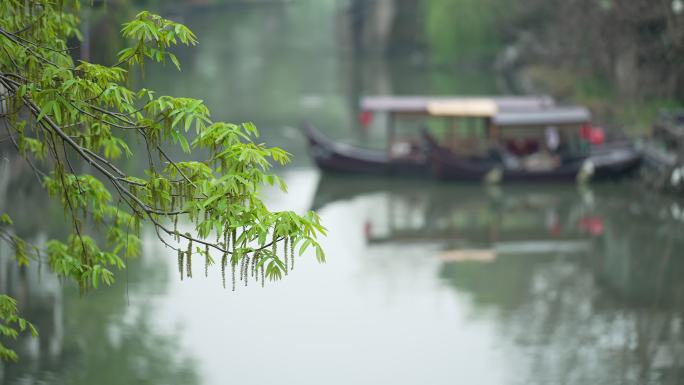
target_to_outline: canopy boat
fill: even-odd
[[[469,135],[445,139],[446,145],[439,142],[426,130],[422,132],[424,147],[433,175],[441,179],[504,181],[508,180],[531,181],[546,181],[617,177],[633,172],[641,163],[641,155],[628,140],[620,140],[606,143],[604,130],[590,126],[591,115],[584,107],[551,107],[537,110],[498,112],[493,115],[481,114],[484,125],[483,135]],[[452,106],[446,101],[435,112],[443,116],[460,116],[460,105]]]
[[[419,139],[414,126],[413,136],[401,138],[397,134],[397,123],[400,118],[422,117],[426,118],[437,117],[446,112],[452,117],[468,118],[475,116],[493,117],[498,114],[529,111],[547,108],[554,105],[554,100],[547,96],[529,97],[506,96],[502,97],[436,97],[414,96],[378,96],[362,98],[360,105],[365,120],[374,113],[381,113],[386,115],[387,140],[385,149],[377,150],[367,149],[347,144],[335,142],[325,136],[308,123],[304,124],[303,129],[309,143],[312,157],[320,168],[327,171],[367,174],[426,174],[427,160]],[[446,106],[449,111],[443,111]]]
[[[343,143],[334,142],[315,129],[310,123],[304,123],[303,129],[309,143],[310,152],[318,167],[325,171],[364,174],[424,174],[426,169],[425,157],[422,152],[415,151],[399,156],[388,151],[367,149]]]

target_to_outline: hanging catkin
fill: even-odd
[[[244,258],[245,258],[244,275],[245,287],[248,286],[249,276],[248,272],[250,265],[250,261],[249,256],[246,255]]]
[[[262,262],[260,269],[261,280],[261,284],[262,288],[265,286],[265,270],[264,265]]]
[[[231,260],[231,265],[232,283],[232,291],[235,291],[236,289],[236,268],[237,262],[233,263]]]
[[[259,257],[259,251],[255,252],[252,258],[251,274],[252,278],[255,278],[256,271],[257,261]]]
[[[183,259],[184,253],[182,250],[178,249],[178,269],[180,276],[182,282],[184,273],[183,267],[184,267],[183,263]]]
[[[226,286],[226,276],[225,271],[227,263],[227,253],[224,253],[222,257],[221,266],[221,271],[223,287],[225,290]]]
[[[205,277],[208,277],[208,273],[210,262],[209,246],[207,243],[205,246]]]
[[[186,264],[187,276],[188,278],[192,278],[192,240],[190,240],[188,244]]]
[[[231,267],[232,277],[232,291],[236,291],[236,266],[238,262],[238,261],[233,259],[236,257],[236,231],[234,228],[231,233],[232,249]]]
[[[224,233],[224,248],[227,252],[230,246],[230,233],[227,228]]]
[[[294,268],[295,259],[294,252],[294,239],[290,239],[290,259],[291,257],[290,269],[293,270]]]
[[[177,226],[178,222],[178,215],[175,215],[173,221],[174,237],[175,239],[176,235],[178,232]],[[175,201],[175,198],[174,199]]]
[[[289,250],[288,245],[289,238],[285,237],[284,241],[283,250],[284,248],[283,254],[284,252],[284,267],[285,275],[288,275],[288,250]]]

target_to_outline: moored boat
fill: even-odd
[[[366,149],[343,143],[334,142],[315,129],[310,123],[304,123],[303,130],[309,143],[310,151],[312,157],[319,168],[325,171],[346,173],[369,174],[386,174],[421,175],[426,173],[426,161],[422,151],[416,151],[410,156],[405,155],[401,158],[391,156],[387,151]]]
[[[610,139],[602,128],[592,126],[590,113],[586,108],[577,106],[559,107],[549,97],[405,97],[369,97],[361,100],[363,113],[386,112],[387,143],[384,149],[372,150],[332,141],[309,124],[305,124],[304,128],[314,160],[322,170],[362,174],[425,175],[430,172],[439,179],[501,181],[540,181],[583,180],[624,176],[637,169],[641,162],[641,155],[629,141]],[[421,119],[422,131],[412,126],[408,136],[399,137],[397,127],[398,118],[417,118]],[[366,115],[363,121],[367,124],[373,120]],[[442,134],[439,140],[434,136],[435,132]]]
[[[641,155],[628,140],[605,142],[604,130],[590,126],[590,113],[583,107],[552,107],[543,110],[498,114],[489,120],[485,136],[481,141],[488,143],[479,154],[465,154],[457,147],[447,147],[441,144],[427,131],[423,131],[423,142],[431,171],[438,179],[463,180],[484,180],[493,182],[508,181],[560,181],[620,177],[635,171],[641,163]]]
[[[403,118],[421,117],[425,118],[439,117],[446,113],[451,117],[465,118],[482,117],[491,118],[501,112],[514,113],[542,109],[554,105],[553,99],[547,96],[464,97],[385,96],[363,97],[359,105],[365,115],[379,113],[386,115],[387,140],[385,149],[368,149],[333,141],[325,136],[310,123],[305,123],[302,128],[309,144],[311,156],[319,167],[324,171],[363,174],[412,175],[427,175],[427,159],[421,145],[418,131],[415,126],[410,137],[398,138],[396,123]]]

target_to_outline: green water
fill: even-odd
[[[390,61],[352,55],[341,34],[341,2],[306,0],[283,6],[230,7],[182,13],[182,19],[199,35],[200,46],[178,52],[185,69],[180,75],[171,66],[151,69],[140,82],[167,94],[204,98],[216,119],[235,121],[253,120],[263,131],[264,140],[294,153],[294,165],[280,171],[291,188],[287,195],[265,190],[264,197],[272,209],[318,210],[330,234],[323,241],[330,262],[319,266],[311,254],[298,259],[295,271],[285,280],[263,288],[250,286],[233,293],[221,288],[219,271],[211,270],[209,276],[180,281],[176,274],[175,255],[161,246],[150,231],[144,235],[144,253],[112,288],[94,291],[83,297],[35,265],[21,273],[6,258],[8,249],[0,249],[0,290],[18,298],[25,316],[36,323],[41,333],[38,339],[22,338],[16,346],[22,362],[2,365],[0,384],[454,384],[684,384],[684,315],[683,204],[644,192],[629,182],[579,189],[573,185],[505,186],[498,188],[408,180],[327,176],[312,167],[297,125],[308,118],[331,136],[372,145],[381,141],[382,132],[364,135],[353,126],[355,106],[360,94],[391,93],[454,93],[481,94],[503,92],[491,66],[464,66],[460,71],[417,63],[411,55]],[[24,212],[22,229],[37,241],[61,231],[61,214],[24,192],[25,186],[10,182],[1,210]]]

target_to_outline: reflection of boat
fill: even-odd
[[[534,255],[563,254],[565,255],[585,253],[591,250],[591,242],[587,239],[566,240],[554,239],[549,240],[538,240],[530,241],[522,240],[506,242],[494,242],[491,248],[483,249],[465,249],[459,248],[440,252],[437,257],[444,262],[463,262],[467,261],[484,262],[489,262],[494,261],[497,257],[507,255]]]
[[[368,212],[363,230],[368,244],[380,247],[384,245],[403,244],[432,246],[437,245],[453,259],[487,259],[492,256],[515,253],[535,254],[556,252],[570,254],[587,251],[590,247],[590,239],[597,234],[585,230],[583,223],[588,214],[585,210],[582,196],[575,190],[553,185],[540,186],[532,185],[511,186],[501,189],[473,184],[458,186],[427,181],[420,183],[378,178],[353,181],[343,177],[325,176],[320,181],[314,203],[318,209],[327,203],[362,196],[375,200]]]
[[[456,293],[455,297],[477,319],[490,319],[506,332],[501,334],[524,352],[533,352],[541,364],[533,369],[534,376],[539,376],[539,367],[597,367],[596,362],[605,362],[593,378],[615,369],[617,374],[635,370],[646,351],[652,356],[646,358],[645,368],[660,375],[659,368],[681,370],[683,342],[681,307],[684,302],[684,259],[676,251],[684,248],[681,219],[684,211],[652,193],[647,202],[633,186],[617,183],[600,184],[591,189],[577,188],[554,184],[487,186],[472,184],[417,183],[389,178],[347,178],[327,175],[320,179],[316,199],[318,207],[328,204],[328,210],[335,215],[353,218],[357,233],[366,235],[366,246],[359,251],[363,270],[392,277],[391,291],[401,286],[415,290],[426,269],[440,278],[439,289],[448,288]],[[568,374],[552,372],[536,381],[520,381],[544,384],[552,382]],[[613,365],[616,351],[624,352],[625,358],[618,367]],[[349,237],[349,226],[343,226],[345,240]]]
[[[457,250],[447,250],[439,253],[438,258],[446,262],[461,262],[466,261],[489,262],[493,261],[496,257],[497,254],[495,250],[491,249],[459,249]]]

